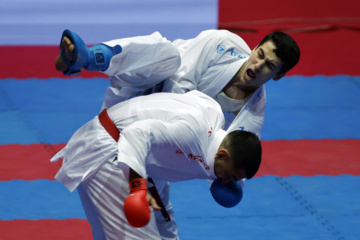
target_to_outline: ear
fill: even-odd
[[[215,158],[220,159],[224,159],[224,160],[229,158],[229,154],[227,150],[222,148],[223,149],[219,149],[215,156]]]
[[[285,73],[280,74],[276,75],[273,79],[274,81],[278,81],[279,80],[287,74]]]

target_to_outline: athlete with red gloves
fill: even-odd
[[[261,160],[261,145],[257,136],[251,132],[237,130],[229,133],[223,130],[225,120],[219,104],[211,98],[197,91],[191,91],[184,94],[160,93],[134,98],[118,104],[102,112],[92,120],[81,127],[71,138],[65,147],[53,157],[51,162],[63,157],[62,166],[55,178],[71,191],[78,190],[87,218],[92,228],[94,239],[178,239],[176,223],[169,199],[169,188],[168,181],[172,182],[199,179],[221,182],[220,188],[232,182],[245,178],[249,179],[253,177],[259,168]]]

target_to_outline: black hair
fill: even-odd
[[[300,58],[300,50],[297,44],[293,38],[289,35],[285,33],[281,32],[272,32],[264,37],[262,41],[260,42],[258,46],[260,46],[266,42],[268,41],[272,41],[275,45],[276,47],[275,52],[276,56],[280,58],[283,62],[283,65],[279,72],[279,74],[285,73],[287,72],[297,64]]]
[[[227,149],[231,158],[235,161],[235,168],[239,169],[241,168],[245,169],[247,179],[251,179],[255,175],[258,170],[260,166],[261,161],[262,149],[260,140],[254,133],[247,131],[236,130],[227,134],[223,142],[223,147]]]

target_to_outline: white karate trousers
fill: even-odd
[[[88,220],[92,228],[93,236],[94,240],[140,240],[178,239],[176,224],[171,206],[167,198],[164,203],[174,223],[169,224],[164,221],[160,212],[156,211],[156,218],[158,219],[159,231],[155,219],[155,215],[153,209],[151,212],[151,219],[148,225],[142,228],[135,228],[129,225],[126,219],[123,209],[124,201],[129,194],[128,177],[128,169],[125,165],[123,169],[119,167],[116,160],[112,159],[104,163],[95,174],[80,184],[77,189]],[[168,185],[166,184],[163,186],[157,186],[161,196],[164,191],[168,193]],[[159,229],[162,233],[160,237]]]

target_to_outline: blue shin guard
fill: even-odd
[[[111,58],[116,54],[121,53],[122,49],[120,45],[116,45],[115,47],[109,47],[103,44],[99,44],[92,47],[88,48],[82,39],[75,33],[69,30],[65,30],[62,35],[61,40],[65,36],[69,38],[74,45],[74,51],[71,55],[73,56],[73,60],[71,62],[67,59],[65,55],[65,51],[61,47],[61,42],[60,45],[60,54],[62,59],[66,64],[69,70],[62,72],[66,75],[75,75],[80,73],[83,67],[90,71],[96,70],[97,71],[104,71],[108,68]]]
[[[243,194],[242,188],[238,181],[232,181],[226,184],[222,184],[221,180],[216,179],[211,183],[210,190],[212,195],[215,201],[220,205],[227,208],[230,208],[235,206],[241,201]]]

